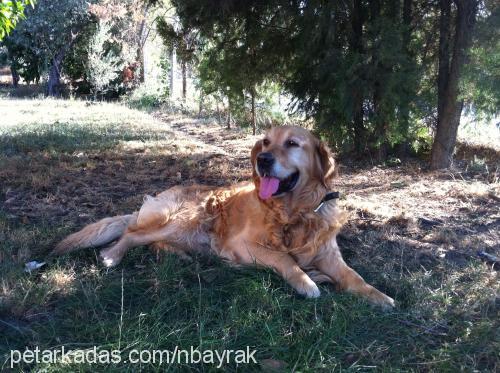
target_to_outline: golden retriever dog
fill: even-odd
[[[253,182],[244,182],[230,187],[184,186],[175,186],[153,197],[146,197],[139,211],[132,214],[106,218],[88,226],[66,238],[56,246],[54,253],[60,254],[79,249],[102,246],[115,241],[113,245],[102,250],[100,254],[104,265],[111,267],[117,265],[129,249],[140,246],[149,245],[182,254],[187,251],[209,250],[233,264],[254,264],[270,267],[282,276],[299,294],[312,298],[320,296],[320,290],[314,280],[334,282],[339,288],[362,296],[372,303],[387,308],[394,307],[394,300],[365,282],[362,277],[344,262],[335,238],[346,219],[346,215],[337,205],[335,194],[330,192],[330,184],[334,176],[334,160],[328,147],[303,127],[283,126],[270,129],[262,140],[257,141],[251,152]]]

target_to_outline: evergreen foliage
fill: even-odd
[[[98,93],[103,94],[110,88],[112,84],[118,77],[122,67],[122,62],[120,58],[111,47],[109,42],[111,26],[107,21],[100,21],[96,32],[92,38],[89,45],[88,55],[87,74],[94,91],[94,97],[96,97]]]
[[[342,151],[370,152],[381,161],[390,153],[407,153],[411,144],[420,143],[424,123],[429,128],[435,127],[439,94],[442,100],[449,91],[438,91],[437,83],[439,59],[445,56],[439,53],[439,26],[442,21],[442,7],[439,2],[411,0],[379,0],[371,1],[355,0],[343,2],[312,0],[307,1],[253,0],[242,2],[234,0],[209,1],[205,0],[174,0],[183,27],[198,30],[202,42],[200,71],[201,85],[207,93],[218,92],[228,97],[244,97],[243,92],[250,92],[265,82],[277,82],[294,98],[293,109],[314,118],[318,132],[327,137]],[[472,22],[477,13],[478,25],[469,61],[456,60],[457,65],[466,64],[457,76],[462,83],[461,95],[475,114],[486,113],[492,115],[498,112],[498,49],[498,4],[486,1],[480,3],[480,11],[476,12],[475,3],[467,8],[475,13],[468,17]],[[465,8],[462,2],[443,1],[450,9],[449,20],[451,31],[446,37],[450,46],[448,58],[450,63],[455,50],[468,50],[468,36],[475,25],[460,26],[459,9]]]
[[[188,76],[193,73],[200,92],[200,113],[205,98],[210,96],[225,105],[228,125],[235,119],[242,125],[250,124],[256,130],[263,112],[272,112],[266,94],[277,91],[287,97],[288,111],[312,120],[318,133],[332,143],[337,151],[368,155],[382,161],[393,155],[405,155],[412,151],[428,152],[433,138],[431,167],[448,167],[451,163],[462,107],[469,116],[492,119],[499,114],[500,100],[499,39],[500,6],[494,0],[349,0],[344,2],[316,0],[301,1],[295,0],[174,0],[170,1],[66,0],[58,2],[39,0],[34,9],[27,7],[26,18],[2,43],[16,84],[20,76],[28,82],[38,82],[45,73],[49,76],[47,94],[58,95],[61,70],[73,81],[84,82],[95,92],[102,92],[118,74],[118,65],[131,77],[127,87],[132,88],[144,81],[144,44],[154,25],[170,55],[164,59],[174,69],[174,51],[177,56],[182,74],[182,96],[185,102]],[[109,43],[102,42],[98,53],[94,43],[102,31],[97,25],[104,22],[109,25]],[[174,73],[170,71],[171,92]]]

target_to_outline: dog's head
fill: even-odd
[[[334,175],[334,159],[328,147],[304,128],[292,126],[271,127],[262,140],[257,141],[252,150],[251,155],[254,182],[259,193],[260,198],[265,200],[274,197],[280,197],[292,192],[298,192],[314,183],[327,187],[329,181]]]

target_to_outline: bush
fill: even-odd
[[[107,22],[101,21],[98,26],[96,32],[90,41],[88,55],[87,77],[93,88],[94,98],[99,94],[104,94],[111,89],[118,88],[119,83],[117,81],[120,76],[120,72],[123,67],[123,62],[113,48],[114,46],[108,41],[110,33],[111,27]]]

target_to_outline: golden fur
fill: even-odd
[[[59,254],[82,248],[100,246],[117,240],[112,246],[101,251],[102,262],[107,266],[117,266],[129,248],[146,245],[179,253],[192,250],[210,250],[233,264],[256,264],[273,268],[298,292],[308,297],[316,297],[321,294],[314,280],[334,282],[340,288],[363,296],[373,303],[386,308],[394,306],[393,300],[367,283],[352,269],[345,264],[336,241],[336,236],[346,219],[345,213],[338,208],[335,200],[327,201],[317,212],[313,212],[329,190],[329,185],[334,175],[334,161],[327,146],[301,127],[284,126],[270,129],[263,140],[259,140],[254,146],[251,153],[253,181],[220,188],[195,185],[186,187],[176,186],[153,197],[147,197],[139,211],[132,214],[104,219],[88,226],[66,238],[56,246],[54,253]],[[284,194],[265,199],[259,198],[259,189],[262,181],[256,159],[261,152],[271,153],[275,159],[277,172],[286,175],[296,172],[300,175],[294,188]]]

